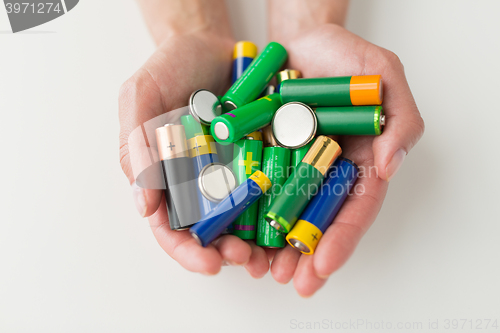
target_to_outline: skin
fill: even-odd
[[[407,154],[423,134],[424,126],[404,74],[403,66],[395,54],[368,42],[344,29],[347,1],[317,0],[313,1],[293,0],[269,0],[269,31],[271,39],[283,44],[289,53],[288,67],[300,70],[304,77],[317,77],[382,74],[384,88],[384,107],[387,124],[382,135],[377,137],[338,137],[344,156],[355,161],[364,170],[375,167],[378,172],[366,172],[356,183],[363,186],[364,192],[349,196],[333,223],[324,234],[313,256],[303,255],[289,246],[279,250],[261,249],[252,241],[244,241],[232,235],[223,236],[206,248],[200,247],[186,230],[178,232],[170,230],[161,190],[143,189],[135,185],[135,176],[154,160],[158,160],[154,140],[145,141],[133,133],[135,129],[169,111],[186,105],[192,91],[204,88],[221,95],[230,85],[231,55],[235,41],[231,34],[224,2],[220,0],[138,0],[150,30],[159,47],[148,61],[120,88],[120,160],[122,168],[131,184],[136,205],[141,215],[148,218],[152,230],[160,246],[186,269],[208,275],[217,274],[223,265],[243,265],[252,277],[261,278],[271,269],[272,276],[279,283],[289,283],[292,279],[299,296],[310,297],[324,285],[330,275],[342,266],[354,251],[361,238],[375,220],[385,197],[390,179],[395,175]],[[147,137],[154,138],[154,126],[142,126]]]

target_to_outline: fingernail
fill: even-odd
[[[136,206],[136,208],[141,216],[142,217],[144,217],[146,213],[146,202],[144,193],[144,189],[143,189],[136,185],[135,181],[132,185],[132,191],[134,202]]]
[[[400,149],[393,155],[392,159],[386,168],[386,179],[388,183],[395,175],[398,171],[402,165],[407,154],[404,149]]]
[[[235,261],[234,265],[241,266],[246,266],[250,260],[250,259],[245,260],[247,261],[240,263],[236,263]]]
[[[318,274],[315,269],[315,275],[319,278],[324,280],[328,279],[330,275],[329,274],[325,275]]]
[[[224,260],[222,262],[222,266],[229,266],[229,265],[228,261]]]
[[[281,285],[285,285],[289,283],[289,281],[285,282],[276,281]]]
[[[224,260],[223,263],[224,264],[227,266],[243,266],[247,264],[248,263],[248,259],[247,261],[242,263],[238,263],[234,261],[228,260]]]

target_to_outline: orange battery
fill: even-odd
[[[328,77],[322,78],[298,78],[291,80],[282,81],[279,90],[280,96],[283,104],[291,102],[300,102],[313,107],[344,106],[381,105],[383,100],[383,87],[380,75],[368,75],[366,76]]]

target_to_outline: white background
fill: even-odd
[[[329,320],[342,323],[360,319],[375,323],[422,322],[425,331],[430,321],[439,320],[439,331],[472,331],[444,329],[446,319],[483,319],[497,319],[500,326],[500,241],[499,150],[500,30],[498,1],[371,1],[353,0],[346,27],[368,40],[396,52],[402,60],[415,98],[428,127],[424,137],[410,154],[392,183],[382,211],[349,262],[311,299],[301,299],[290,285],[278,285],[270,275],[255,281],[240,267],[225,267],[217,277],[206,277],[185,271],[159,248],[146,222],[139,217],[132,202],[129,185],[119,166],[117,102],[118,88],[148,57],[155,49],[133,0],[85,0],[63,17],[23,33],[11,35],[4,8],[0,7],[0,115],[1,178],[0,199],[0,332],[275,332],[300,331],[293,323]],[[254,40],[262,47],[266,43],[265,1],[229,1],[232,16],[239,19],[236,38]],[[353,331],[366,331],[364,325]]]

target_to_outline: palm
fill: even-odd
[[[122,130],[121,137],[127,143],[122,145],[126,151],[122,151],[122,166],[133,182],[139,174],[148,183],[147,174],[159,174],[159,169],[154,172],[144,172],[151,164],[151,155],[156,162],[158,157],[155,149],[148,148],[155,146],[155,128],[163,125],[175,112],[170,111],[186,106],[190,95],[193,91],[203,88],[220,95],[230,87],[231,57],[232,49],[234,45],[233,41],[212,36],[192,35],[171,38],[164,42],[142,68],[122,88],[120,101]],[[162,199],[161,191],[149,189],[145,191],[148,203],[148,211],[143,214],[149,217],[150,224],[157,241],[166,252],[188,270],[209,274],[216,274],[224,263],[244,265],[253,277],[262,277],[269,270],[269,263],[263,249],[256,247],[253,242],[246,242],[232,235],[224,236],[206,248],[200,247],[186,230],[178,232],[170,230],[167,211]],[[130,166],[134,170],[130,171],[125,169]]]
[[[208,38],[193,36],[186,37],[173,37],[162,43],[150,58],[121,88],[119,101],[120,105],[120,145],[121,165],[130,182],[134,182],[136,177],[150,164],[150,153],[155,150],[148,150],[149,145],[155,146],[155,128],[164,125],[165,113],[186,106],[191,93],[197,89],[204,88],[217,92],[223,91],[229,82],[230,61],[232,42],[212,37],[208,43]],[[148,216],[156,210],[156,207],[150,207],[144,216]]]
[[[338,137],[344,155],[357,163],[362,171],[356,185],[361,190],[349,197],[330,228],[326,231],[313,256],[302,255],[289,246],[277,251],[258,247],[251,241],[244,241],[234,236],[223,236],[206,248],[200,247],[187,231],[177,232],[170,230],[166,208],[162,200],[162,191],[152,189],[140,190],[134,182],[138,175],[158,159],[155,147],[155,128],[162,126],[175,109],[186,106],[190,93],[201,88],[208,89],[217,94],[223,94],[230,85],[231,53],[234,41],[214,35],[193,35],[173,37],[166,40],[140,70],[122,86],[120,93],[120,151],[122,168],[133,185],[134,195],[140,192],[144,202],[142,215],[148,217],[156,239],[166,252],[188,270],[208,274],[216,274],[224,263],[243,265],[253,277],[262,277],[269,269],[269,259],[273,258],[271,270],[273,276],[278,282],[287,283],[293,278],[295,287],[301,295],[310,296],[325,283],[327,277],[342,265],[352,253],[361,237],[375,219],[382,204],[388,185],[386,181],[393,172],[387,171],[397,149],[402,149],[407,153],[420,138],[425,128],[408,86],[401,63],[393,53],[369,43],[340,27],[333,25],[324,25],[285,44],[289,54],[289,68],[300,69],[305,77],[316,77],[381,74],[384,85],[384,107],[387,123],[383,135],[376,137]]]
[[[293,276],[295,287],[301,295],[310,295],[323,285],[328,275],[340,267],[350,256],[361,237],[374,220],[381,206],[389,184],[379,178],[375,167],[374,142],[383,142],[384,136],[376,137],[344,136],[338,138],[344,156],[356,162],[362,171],[358,180],[358,193],[348,197],[343,207],[335,219],[333,224],[326,232],[313,256],[302,255],[289,247],[277,252],[271,268],[273,275],[278,282],[287,283]],[[300,70],[304,77],[321,77],[381,74],[384,82],[391,79],[387,66],[385,51],[367,42],[338,26],[327,26],[291,41],[287,47],[289,54],[289,67]],[[384,103],[384,108],[389,108],[388,103]]]
[[[221,93],[228,87],[230,78],[232,41],[213,38],[209,40],[198,36],[186,36],[181,38],[173,37],[161,44],[157,50],[143,67],[144,75],[151,78],[154,84],[153,89],[155,93],[150,99],[144,101],[155,104],[154,110],[147,110],[152,112],[150,116],[157,116],[164,113],[187,105],[189,95],[194,91],[201,88],[209,89],[215,93]]]

